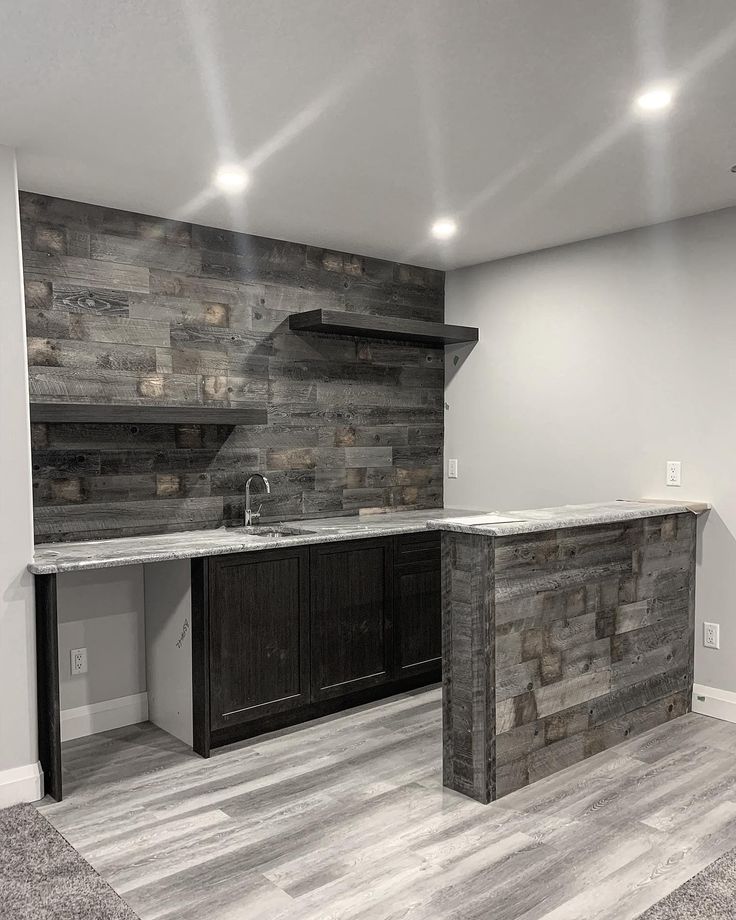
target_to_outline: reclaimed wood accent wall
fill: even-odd
[[[289,313],[322,308],[441,322],[444,317],[444,274],[437,271],[22,192],[20,202],[26,296],[30,400],[48,402],[227,407],[250,406],[267,409],[267,426],[143,424],[33,424],[32,433],[36,539],[40,542],[144,534],[242,523],[244,479],[256,469],[269,476],[273,494],[263,498],[265,520],[352,513],[362,508],[418,509],[442,506],[444,351],[438,347],[289,332]]]
[[[492,575],[481,592],[473,591],[467,575],[485,563],[467,534],[444,533],[446,561],[456,592],[465,591],[465,603],[453,603],[452,642],[462,642],[474,665],[444,678],[452,684],[452,696],[447,703],[457,721],[457,699],[466,697],[466,735],[488,752],[482,763],[476,749],[457,761],[453,772],[460,775],[452,787],[485,802],[504,795],[689,711],[693,680],[693,661],[696,518],[685,513],[625,523],[486,539],[492,548]],[[482,609],[493,629],[493,665],[486,665],[489,641],[474,626]],[[483,708],[480,692],[484,673],[492,673],[495,690],[492,704]],[[485,727],[493,742],[482,734]]]

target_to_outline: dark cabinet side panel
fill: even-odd
[[[322,700],[352,692],[388,681],[392,675],[392,541],[387,539],[379,539],[313,546],[311,550],[311,622],[312,700]]]
[[[58,643],[57,576],[53,574],[34,575],[35,589],[37,670],[37,705],[39,757],[44,777],[44,792],[58,802],[62,801],[62,762]]]
[[[216,729],[306,704],[309,700],[308,557],[306,549],[254,553],[231,557],[215,558],[210,561],[210,681],[212,728]]]
[[[410,672],[435,668],[441,663],[441,572],[428,570],[420,572],[396,573],[396,640],[398,677]]]
[[[441,667],[442,646],[441,625],[441,599],[440,534],[432,532],[419,534],[403,535],[396,538],[394,588],[394,621],[396,677],[400,678],[415,674],[437,672]]]
[[[193,750],[204,757],[210,757],[211,743],[210,669],[209,590],[210,559],[195,556],[191,561],[192,635],[192,678]]]

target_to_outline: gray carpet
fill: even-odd
[[[637,920],[708,920],[733,920],[736,915],[736,850],[732,850],[708,866],[640,916]]]
[[[32,805],[17,805],[0,811],[0,919],[5,920],[103,920],[138,920],[137,916],[114,891]]]

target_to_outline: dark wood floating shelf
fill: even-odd
[[[30,407],[30,418],[32,423],[52,422],[57,423],[176,424],[267,425],[267,409],[240,407],[172,406],[150,405],[125,405],[31,402]]]
[[[436,323],[346,312],[318,309],[300,313],[291,314],[289,320],[290,329],[296,331],[357,336],[415,342],[433,345],[442,345],[478,342],[478,328]]]

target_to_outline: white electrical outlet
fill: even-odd
[[[681,486],[681,461],[667,461],[666,466],[666,485],[678,487]]]
[[[71,649],[71,672],[72,676],[86,674],[88,670],[87,657],[87,649],[86,648]]]
[[[705,647],[715,649],[720,649],[719,623],[703,622],[703,643]]]
[[[448,478],[458,478],[458,459],[448,459]]]

